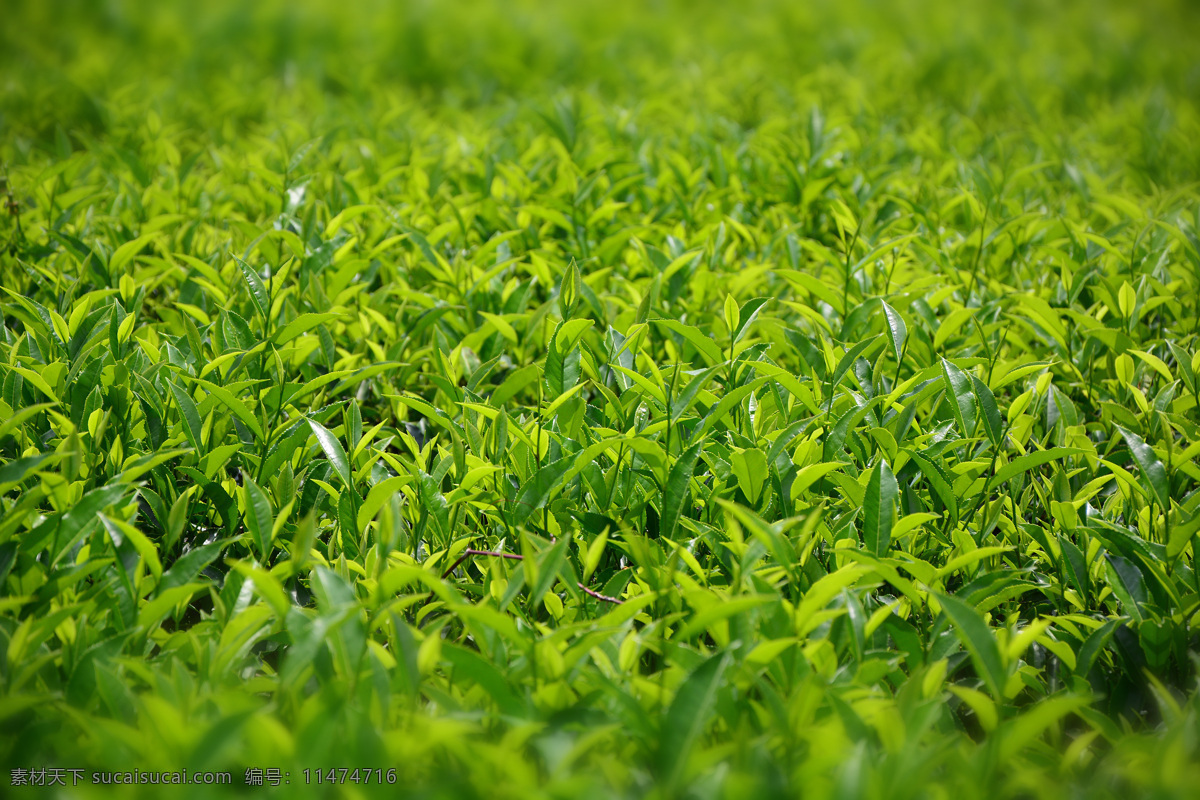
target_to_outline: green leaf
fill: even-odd
[[[990,388],[980,380],[972,374],[970,377],[974,395],[987,436],[994,447],[1000,448],[1003,433],[1003,424],[996,400]]]
[[[456,672],[456,676],[460,676],[484,689],[496,704],[501,713],[511,717],[520,718],[525,715],[524,706],[500,670],[490,662],[474,652],[458,645],[446,643],[442,646],[441,656],[452,664]],[[396,625],[405,624],[397,619]],[[413,665],[415,671],[415,661]]]
[[[1085,640],[1078,653],[1074,673],[1086,678],[1096,658],[1105,648],[1118,627],[1122,624],[1122,619],[1108,619],[1102,625],[1094,630],[1089,637]]]
[[[371,487],[358,513],[357,526],[359,530],[363,530],[370,521],[375,518],[376,514],[384,504],[402,488],[412,482],[412,477],[407,475],[388,478]]]
[[[827,435],[823,447],[823,460],[831,461],[839,457],[851,430],[858,426],[864,417],[876,406],[884,403],[886,398],[882,396],[877,396],[867,401],[857,404],[839,418]]]
[[[201,444],[201,437],[202,427],[197,408],[190,395],[173,382],[168,381],[168,385],[185,424],[184,431],[193,448],[200,457],[204,456],[204,450]]]
[[[1161,508],[1170,509],[1170,488],[1166,470],[1154,450],[1137,435],[1118,425],[1116,427],[1124,439],[1139,467],[1142,485],[1149,495],[1156,498]]]
[[[1185,521],[1173,524],[1170,530],[1170,535],[1166,545],[1166,553],[1169,560],[1179,557],[1191,542],[1194,535],[1200,531],[1200,509]]]
[[[17,411],[11,416],[0,424],[0,440],[2,440],[29,418],[40,412],[55,406],[55,403],[41,403],[25,407]]]
[[[265,438],[260,424],[256,417],[245,405],[229,391],[222,387],[205,380],[198,380],[198,382],[207,392],[211,394],[235,415],[255,436],[260,441]]]
[[[715,623],[743,613],[747,611],[777,602],[777,596],[771,595],[743,595],[708,607],[699,612],[674,634],[674,639],[680,641],[686,640],[701,633],[707,628]]]
[[[417,487],[421,510],[432,520],[435,531],[447,540],[450,534],[448,505],[447,500],[440,490],[438,482],[430,475],[421,471]],[[347,510],[345,517],[346,523],[343,527],[347,530],[353,530],[350,526],[354,519]]]
[[[858,229],[860,223],[845,202],[839,198],[834,198],[829,203],[829,210],[835,221],[840,238],[844,240],[850,239],[854,231]]]
[[[126,464],[116,478],[122,482],[133,483],[140,477],[158,466],[193,451],[189,448],[179,448],[181,449],[169,450],[141,456]]]
[[[670,417],[672,423],[676,422],[680,417],[690,409],[698,394],[711,379],[719,367],[715,366],[698,371],[692,378],[682,392],[671,398]]]
[[[59,403],[59,399],[53,389],[44,377],[37,371],[25,367],[9,365],[8,369],[21,376],[41,392],[52,401],[49,405],[55,405]]]
[[[186,601],[198,592],[207,590],[209,586],[204,583],[187,583],[180,585],[161,589],[152,600],[146,603],[138,610],[137,624],[145,629],[158,625],[167,614],[181,603]]]
[[[268,319],[270,308],[270,301],[267,290],[258,273],[242,259],[235,256],[236,261],[240,269],[247,286],[252,302],[259,315],[264,321]]]
[[[953,596],[936,594],[938,601],[954,626],[959,639],[969,653],[978,673],[995,699],[1001,698],[1007,681],[1007,674],[998,644],[982,615],[972,607]]]
[[[663,387],[653,380],[631,369],[619,364],[611,364],[612,368],[629,379],[629,386],[636,385],[644,394],[661,404],[665,404],[666,399]]]
[[[298,524],[289,550],[290,558],[294,570],[299,571],[306,566],[311,556],[311,552],[316,541],[316,530],[315,521],[312,512],[304,516]]]
[[[578,383],[580,372],[581,351],[576,345],[564,354],[560,349],[557,340],[557,333],[561,326],[561,322],[547,346],[547,353],[545,365],[545,380],[550,399],[553,400],[572,388]]]
[[[341,542],[346,551],[352,555],[356,555],[356,547],[353,543],[356,539],[359,532],[357,525],[356,503],[355,492],[351,489],[346,489],[339,494],[337,508],[338,522],[342,535]]]
[[[294,643],[288,648],[279,674],[280,680],[285,686],[294,685],[339,627],[357,611],[352,607],[347,607],[333,614],[319,616],[312,620],[297,608],[292,608],[286,612],[286,627]]]
[[[816,464],[809,465],[799,470],[793,478],[790,490],[791,499],[795,501],[813,484],[829,473],[844,467],[842,462],[824,462]]]
[[[122,540],[129,541],[142,559],[152,574],[157,578],[161,578],[163,574],[163,569],[156,546],[140,531],[132,525],[119,519],[112,519],[102,514],[97,515],[109,533],[115,544],[119,545]]]
[[[332,614],[347,608],[357,609],[357,598],[354,590],[343,576],[324,566],[317,564],[310,579],[310,584],[317,599],[317,606],[319,611],[324,614]]]
[[[768,466],[765,454],[756,448],[734,450],[730,458],[730,466],[737,479],[739,486],[751,504],[756,505],[762,493],[763,486],[768,476]]]
[[[169,590],[184,586],[192,581],[210,564],[217,558],[227,543],[219,541],[193,548],[175,560],[170,569],[165,572],[156,591],[159,597]]]
[[[975,399],[973,385],[969,377],[953,364],[942,357],[941,361],[943,378],[947,395],[951,401],[951,409],[962,436],[969,437],[973,435],[975,420]]]
[[[917,464],[933,492],[949,513],[951,517],[952,524],[957,524],[959,510],[957,498],[949,478],[942,467],[924,454],[909,450],[909,454]]]
[[[990,488],[997,488],[1013,478],[1035,468],[1051,462],[1060,461],[1068,457],[1082,454],[1084,451],[1077,448],[1065,447],[1057,447],[1026,454],[1014,459],[997,471],[995,475],[989,482]]]
[[[608,533],[611,525],[606,525],[599,535],[595,536],[587,548],[584,565],[582,580],[586,583],[595,571],[604,553],[608,540]],[[664,530],[660,524],[660,530]]]
[[[879,303],[885,317],[886,331],[895,357],[898,363],[902,358],[907,337],[907,327],[901,315],[891,306],[880,298]]]
[[[693,748],[704,732],[716,704],[717,694],[730,659],[729,653],[717,653],[706,660],[690,673],[678,689],[664,718],[659,738],[659,773],[666,787],[678,786]]]
[[[704,441],[698,441],[687,448],[673,464],[664,488],[662,509],[660,517],[660,536],[668,539],[672,538],[685,504],[689,491],[689,485],[697,463]]]
[[[340,318],[340,314],[332,312],[324,313],[305,313],[300,315],[272,335],[271,340],[278,345],[286,344],[302,334],[325,323]]]
[[[151,232],[124,243],[115,249],[109,260],[108,269],[110,273],[114,275],[122,270],[147,245],[162,234],[156,232]]]
[[[522,487],[516,498],[513,516],[515,524],[523,524],[531,516],[534,511],[543,506],[560,486],[564,476],[573,464],[575,459],[569,455],[542,466]]]
[[[273,513],[270,501],[266,494],[250,476],[243,475],[243,487],[246,503],[246,523],[261,558],[265,564],[270,552],[272,534],[274,524]]]
[[[252,582],[255,592],[267,602],[279,619],[284,619],[288,614],[291,603],[285,591],[277,578],[271,573],[256,565],[240,561],[229,561],[227,558],[226,563],[246,579]]]
[[[654,319],[654,323],[680,335],[696,349],[710,364],[719,364],[725,360],[725,355],[715,341],[695,327],[683,323],[677,320],[669,319]]]
[[[132,488],[127,484],[109,484],[86,493],[59,521],[55,532],[57,545],[54,554],[55,561],[72,546],[88,524],[95,521],[101,511],[124,500]],[[44,545],[32,534],[21,539],[22,549],[26,552],[35,552]]]
[[[592,321],[588,319],[574,319],[560,323],[556,328],[554,337],[561,351],[567,351],[574,348],[579,342],[582,337],[592,326]]]
[[[1121,603],[1127,613],[1140,623],[1144,618],[1141,607],[1147,600],[1144,576],[1135,562],[1120,556],[1106,554],[1106,570],[1108,585]]]
[[[868,350],[873,351],[874,347],[882,343],[879,336],[874,336],[855,345],[848,350],[838,362],[831,376],[830,391],[837,389],[845,375],[860,357],[869,357]]]
[[[898,494],[898,486],[894,474],[885,459],[881,458],[870,473],[864,497],[863,518],[863,538],[867,551],[879,557],[885,556],[890,547],[892,532],[895,522],[895,505]]]
[[[255,712],[251,709],[244,709],[219,717],[204,733],[188,755],[187,763],[195,769],[209,771],[213,767],[220,765],[226,753],[240,741],[240,731],[248,720]]]
[[[1060,695],[1042,700],[1031,709],[1007,722],[994,733],[998,746],[997,751],[1003,763],[1008,763],[1031,742],[1042,735],[1047,728],[1070,713],[1076,712],[1090,702],[1088,697]]]
[[[1090,578],[1084,554],[1072,541],[1064,536],[1059,536],[1059,543],[1065,558],[1068,577],[1078,592],[1084,603],[1088,603],[1090,596]]]
[[[500,408],[524,388],[537,380],[539,372],[536,365],[529,365],[509,374],[504,381],[491,395],[488,400],[489,405]]]
[[[541,603],[544,596],[553,586],[560,573],[565,559],[566,549],[571,540],[565,536],[560,538],[549,548],[538,556],[537,571],[537,581],[531,588],[530,600],[534,603]]]
[[[724,301],[724,307],[723,309],[726,326],[730,334],[731,339],[735,337],[740,319],[740,310],[735,298],[731,294],[727,294]]]
[[[45,453],[39,453],[33,455],[23,456],[0,467],[0,487],[12,483],[18,483],[24,480],[46,461],[52,458],[53,454]]]
[[[753,322],[768,303],[770,298],[761,297],[749,300],[741,306],[738,316],[739,321],[733,339],[735,344],[745,336]]]
[[[345,451],[341,443],[331,432],[318,422],[310,418],[307,422],[335,472],[345,487],[352,488],[353,482],[350,464]]]
[[[704,436],[720,421],[736,407],[740,405],[748,396],[770,380],[769,376],[762,376],[727,393],[708,411],[701,424],[695,428],[691,438],[695,440]]]
[[[559,299],[561,314],[564,319],[569,319],[573,316],[578,300],[582,281],[579,268],[574,258],[572,258],[568,267],[564,272],[559,291]]]

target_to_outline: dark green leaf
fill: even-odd
[[[542,507],[560,486],[566,473],[574,463],[574,459],[568,456],[542,466],[522,487],[516,498],[513,516],[515,524],[523,524],[538,509]]]
[[[247,525],[263,563],[265,563],[269,554],[274,520],[270,501],[262,489],[250,476],[243,476],[247,505],[245,517]]]
[[[689,491],[689,485],[697,463],[704,441],[698,441],[687,448],[674,463],[668,476],[663,496],[662,511],[660,518],[660,536],[671,539],[685,504]]]
[[[950,400],[951,409],[962,436],[969,437],[973,435],[975,422],[975,400],[972,383],[969,377],[958,368],[943,358],[941,362],[944,382],[947,396]]]
[[[1139,468],[1142,485],[1150,496],[1156,499],[1160,507],[1166,510],[1170,505],[1170,489],[1166,470],[1154,450],[1137,435],[1121,426],[1116,426],[1130,450]]]
[[[941,594],[936,597],[953,624],[959,639],[970,655],[979,676],[996,699],[1001,698],[1007,681],[1007,674],[998,644],[982,615],[971,606],[952,596]]]
[[[197,453],[202,456],[205,452],[201,444],[202,436],[202,426],[197,408],[191,396],[173,382],[168,381],[168,385],[184,422],[184,431],[190,443]]]
[[[898,494],[898,486],[894,475],[886,460],[881,458],[871,471],[864,496],[863,523],[863,538],[867,551],[879,557],[886,555],[890,546],[892,531],[895,521],[895,505]]]

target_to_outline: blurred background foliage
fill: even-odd
[[[166,118],[235,135],[249,124],[300,112],[312,119],[342,117],[345,124],[401,99],[432,109],[478,107],[569,91],[584,91],[605,102],[718,113],[744,128],[754,128],[774,114],[835,100],[882,116],[923,107],[968,115],[982,130],[1026,127],[1053,138],[1060,120],[1086,119],[1101,109],[1128,108],[1141,118],[1142,130],[1106,130],[1108,145],[1131,147],[1152,179],[1193,179],[1198,156],[1181,152],[1200,92],[1200,14],[1185,0],[1140,3],[1013,0],[975,5],[910,0],[794,3],[760,0],[732,5],[719,2],[580,2],[565,4],[471,0],[462,3],[310,0],[181,4],[148,0],[48,0],[5,4],[0,62],[4,82],[0,108],[7,134],[48,142],[57,128],[100,134],[118,123],[112,107],[126,91],[148,97]]]

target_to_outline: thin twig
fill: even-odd
[[[577,582],[578,587],[587,594],[599,600],[615,604],[624,604],[622,600],[599,593],[585,586],[581,583]]]
[[[442,580],[446,578],[466,560],[470,557],[478,555],[506,558],[516,560],[524,560],[522,555],[491,551],[487,551],[471,549],[467,549],[452,566],[441,575]]]

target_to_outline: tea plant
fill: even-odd
[[[1193,621],[1200,608],[1195,552],[1200,525],[1200,236],[1196,18],[1182,3],[1011,5],[653,6],[416,5],[83,3],[40,1],[7,9],[1,63],[5,210],[0,276],[0,760],[7,769],[233,770],[236,793],[475,797],[1185,797],[1200,780],[1200,721]],[[244,787],[246,769],[282,769],[292,785]],[[112,794],[83,782],[69,796]]]

